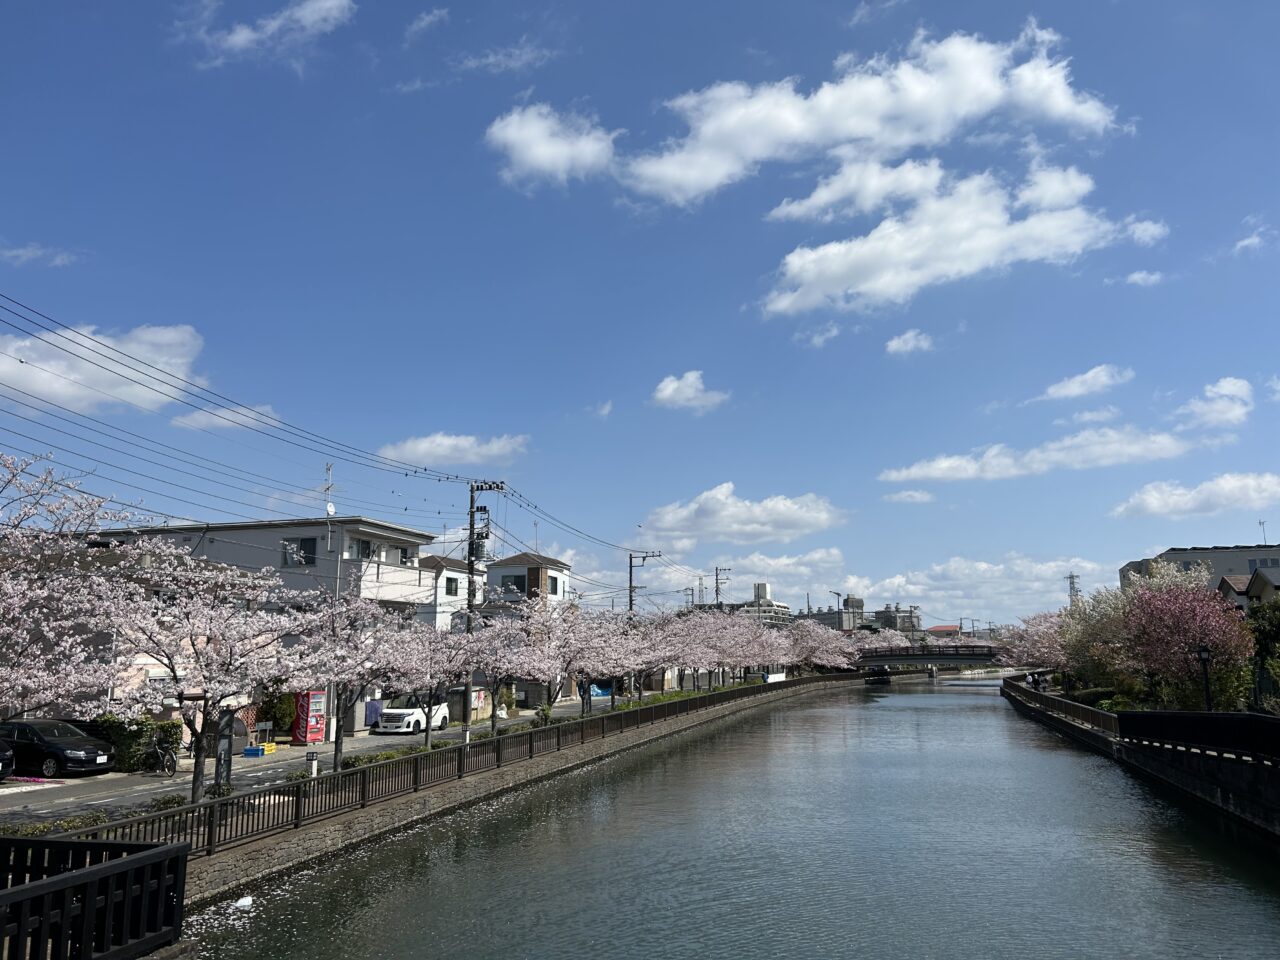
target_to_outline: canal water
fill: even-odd
[[[199,942],[203,959],[327,960],[331,958],[610,958],[1002,958],[1280,958],[1280,872],[1275,857],[1221,834],[1213,821],[1172,802],[1102,758],[1072,746],[1039,725],[1016,715],[989,680],[826,691],[799,697],[650,748],[625,754],[264,884],[247,909],[222,902],[190,918],[187,933]]]

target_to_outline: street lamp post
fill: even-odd
[[[1210,682],[1209,669],[1209,665],[1211,658],[1211,651],[1209,647],[1205,646],[1201,646],[1195,653],[1201,665],[1202,670],[1205,710],[1211,713],[1213,709]]]

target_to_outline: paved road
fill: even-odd
[[[113,772],[35,783],[8,780],[0,783],[0,821],[34,821],[55,819],[96,810],[114,813],[145,805],[152,797],[173,793],[189,793],[191,775],[180,770],[176,777],[168,779],[157,773],[129,773]],[[308,749],[318,749],[323,769],[330,769],[332,744],[321,744],[311,747],[281,747],[275,754],[261,758],[233,758],[233,781],[240,789],[249,789],[279,780],[292,771],[306,768],[305,755]],[[389,735],[363,735],[347,739],[343,746],[346,755],[386,750],[421,742],[421,736]],[[579,700],[565,700],[555,706],[553,713],[557,716],[577,716],[580,711]],[[461,728],[453,727],[446,731],[433,733],[433,739],[456,740],[461,738]],[[498,721],[499,727],[529,722],[532,716],[530,710],[517,717]],[[607,709],[608,697],[596,698],[596,710]],[[474,732],[487,731],[490,723],[487,719],[473,727]],[[213,762],[207,762],[207,783],[212,783]]]

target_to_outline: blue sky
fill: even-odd
[[[928,622],[1011,618],[1062,602],[1072,569],[1089,585],[1113,581],[1120,562],[1177,544],[1258,542],[1258,519],[1280,518],[1275,433],[1280,364],[1269,344],[1277,307],[1276,36],[1280,10],[1269,3],[838,3],[458,4],[277,0],[261,3],[22,5],[4,9],[0,109],[8,139],[0,182],[0,291],[151,362],[311,431],[428,467],[508,480],[552,513],[604,540],[662,550],[688,569],[732,566],[731,597],[765,578],[793,605],[852,590],[873,605],[919,603]],[[180,516],[317,512],[326,457],[201,414],[3,326],[0,383],[226,465],[261,473],[246,491],[125,458],[51,432],[51,415],[2,398],[0,448],[51,450],[66,469],[96,469],[86,486]],[[458,524],[459,488],[337,463],[335,501],[342,512],[376,513],[435,529]],[[494,515],[516,537],[565,554],[591,580],[625,584],[626,558],[495,500]],[[651,560],[641,580],[660,603],[694,579]]]

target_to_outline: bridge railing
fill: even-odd
[[[1064,716],[1113,735],[1118,735],[1119,728],[1116,714],[1100,710],[1063,698],[1032,690],[1023,683],[1011,678],[1006,678],[1003,682],[1004,691],[1008,694],[1048,711]]]
[[[244,841],[300,828],[305,824],[534,757],[687,714],[786,689],[862,678],[860,673],[834,673],[739,687],[527,730],[324,774],[318,777],[267,786],[172,809],[116,821],[60,835],[111,841],[189,843],[193,856],[206,856]]]
[[[877,658],[897,658],[915,660],[927,660],[931,658],[944,661],[949,657],[978,658],[994,659],[1004,648],[990,645],[946,645],[914,644],[910,646],[862,648],[859,652],[859,660]]]

